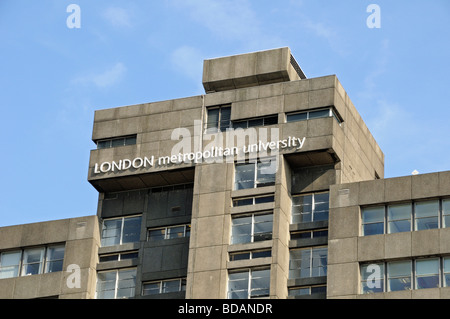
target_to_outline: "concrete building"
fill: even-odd
[[[66,243],[63,271],[68,264],[78,264],[85,273],[80,290],[64,287],[64,272],[58,276],[58,289],[47,295],[38,291],[26,297],[123,298],[244,298],[317,298],[418,297],[447,296],[447,270],[450,277],[450,263],[445,256],[450,248],[446,243],[446,217],[449,213],[450,172],[384,179],[384,155],[335,75],[307,79],[288,47],[204,61],[203,75],[204,95],[95,111],[92,139],[98,147],[91,151],[88,180],[99,193],[97,216],[88,217],[89,232],[74,238],[73,221],[63,221],[69,235],[43,242],[39,233],[27,242],[17,240],[0,247],[0,254],[38,244]],[[15,298],[23,293],[16,283],[22,280],[35,287],[31,279],[44,275],[0,279],[6,298]],[[78,254],[72,253],[69,239],[90,246]],[[410,263],[410,287],[398,283],[408,281],[407,276],[393,273],[407,269]],[[0,237],[5,239],[11,231],[9,227],[0,230]],[[410,205],[410,229],[407,229],[406,206]],[[437,288],[435,273],[428,273],[438,263]],[[54,222],[44,223],[50,235]],[[6,266],[0,261],[0,275]]]

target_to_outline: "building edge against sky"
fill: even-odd
[[[203,61],[203,77],[204,95],[95,111],[92,139],[98,147],[90,153],[88,180],[99,193],[97,215],[63,220],[0,228],[0,298],[7,298],[229,298],[449,298],[450,292],[450,206],[450,172],[444,172],[384,179],[384,155],[335,75],[308,79],[287,47]]]

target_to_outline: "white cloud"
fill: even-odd
[[[131,27],[132,25],[131,18],[130,14],[126,9],[118,7],[109,7],[102,13],[102,17],[107,21],[114,26],[119,27]]]
[[[124,76],[127,70],[124,64],[119,62],[114,65],[108,69],[100,73],[92,73],[88,75],[85,75],[77,77],[71,83],[78,84],[88,85],[93,84],[99,88],[104,88],[109,87],[119,82]]]

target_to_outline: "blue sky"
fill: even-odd
[[[2,113],[0,170],[0,226],[19,224],[97,214],[97,193],[87,181],[89,151],[95,147],[91,139],[94,110],[185,97],[204,93],[201,83],[203,59],[288,46],[308,78],[336,74],[385,154],[385,177],[410,175],[414,169],[422,173],[450,170],[450,110],[449,105],[450,75],[450,2],[446,0],[415,1],[293,0],[276,1],[258,0],[169,0],[163,1],[65,0],[0,0],[0,108]],[[70,14],[65,10],[72,2],[81,8],[81,28],[68,28],[66,22]],[[365,9],[372,3],[380,5],[381,28],[368,28],[366,21],[370,14]]]

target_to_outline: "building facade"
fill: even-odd
[[[307,79],[288,47],[204,61],[203,82],[206,94],[198,96],[95,111],[92,139],[97,146],[90,154],[88,180],[99,193],[97,215],[89,217],[89,238],[79,238],[90,247],[79,254],[71,251],[65,239],[55,239],[50,242],[66,243],[59,288],[52,296],[82,298],[136,298],[237,299],[260,298],[284,299],[289,298],[446,297],[450,263],[447,259],[446,226],[450,194],[450,171],[384,180],[384,155],[335,75]],[[80,291],[64,288],[64,278],[73,274],[65,268],[70,264],[80,264],[85,271]],[[27,244],[19,240],[0,247],[0,276],[9,267],[3,255],[15,249],[26,250]],[[20,289],[8,289],[22,277],[0,279],[8,298],[20,296]],[[8,227],[0,230],[3,239],[11,232]],[[73,231],[70,221],[58,221],[67,224],[68,235]],[[29,297],[51,296],[37,293]],[[90,261],[77,263],[77,258]]]

